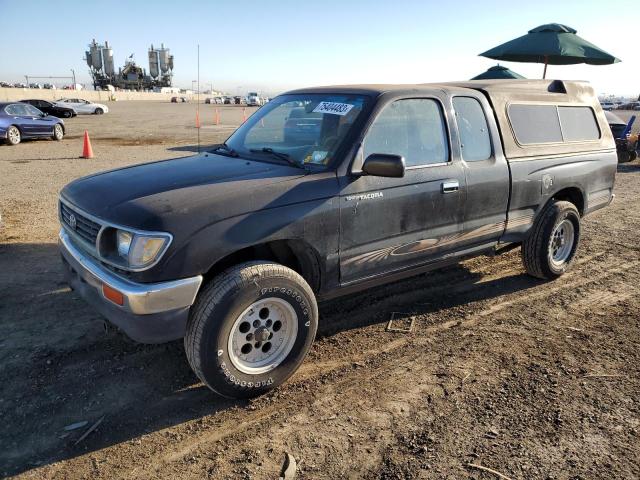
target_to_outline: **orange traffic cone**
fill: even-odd
[[[197,110],[196,113],[195,127],[199,129],[201,125],[200,124],[199,113]]]
[[[219,125],[220,123],[220,117],[218,108],[216,108],[215,111],[215,125]]]
[[[83,152],[81,158],[90,159],[94,157],[92,147],[90,142],[89,135],[87,130],[86,129],[84,133],[84,137]]]
[[[246,107],[243,107],[243,123],[246,122],[247,118],[246,111]]]

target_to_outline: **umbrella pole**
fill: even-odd
[[[545,55],[544,58],[545,61],[543,73],[543,79],[547,78],[546,77],[547,68],[548,62],[548,56]]]

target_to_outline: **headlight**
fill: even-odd
[[[172,238],[170,234],[166,233],[151,233],[139,232],[110,228],[102,234],[99,249],[100,256],[107,262],[124,269],[131,270],[140,270],[150,266],[159,260],[166,250]]]
[[[117,248],[118,254],[122,257],[126,259],[128,256],[132,240],[133,240],[133,235],[129,232],[118,230],[117,233]]]

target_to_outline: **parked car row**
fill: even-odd
[[[208,104],[232,104],[236,103],[234,97],[228,96],[217,96],[213,97],[208,97],[205,99],[205,103]]]
[[[37,83],[31,83],[27,84],[19,82],[15,83],[11,83],[0,81],[0,88],[19,88],[42,89],[50,89],[55,90],[59,88],[50,83],[42,83],[44,84]],[[61,88],[66,90],[73,89],[78,89],[78,87],[71,85],[67,85]]]
[[[76,116],[77,112],[73,108],[59,105],[55,103],[50,102],[46,100],[34,99],[26,99],[20,101],[23,103],[27,103],[37,108],[41,111],[49,115],[62,118],[68,118]]]
[[[20,102],[4,102],[0,104],[0,138],[10,145],[18,145],[23,139],[32,138],[51,138],[59,141],[63,139],[65,132],[64,120],[51,116],[28,103]]]
[[[63,98],[56,102],[38,99],[27,99],[16,102],[0,102],[0,140],[12,145],[16,145],[24,139],[31,138],[52,138],[59,141],[63,139],[65,132],[65,125],[62,118],[70,118],[80,114],[93,114],[100,115],[108,112],[108,107],[102,104],[93,103],[86,100],[74,98]]]
[[[640,101],[635,101],[626,103],[616,102],[600,102],[601,107],[606,111],[619,110],[631,110],[640,111]]]
[[[260,97],[256,94],[253,93],[248,96],[223,96],[207,97],[205,100],[205,104],[234,104],[239,105],[241,104],[251,106],[261,106],[269,101],[269,97]]]

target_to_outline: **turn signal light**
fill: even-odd
[[[118,305],[123,307],[124,301],[124,297],[122,293],[103,283],[102,287],[102,291],[105,298]]]

